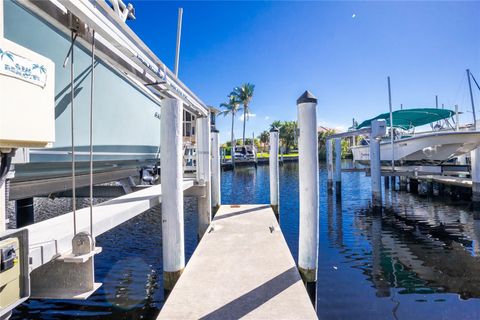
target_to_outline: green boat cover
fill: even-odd
[[[445,109],[427,108],[414,108],[410,109],[406,109],[393,111],[392,115],[393,119],[393,127],[399,128],[407,130],[413,127],[416,127],[435,122],[440,120],[445,119],[452,117],[455,113],[454,111]],[[390,113],[383,113],[374,118],[364,121],[356,127],[359,129],[372,126],[370,121],[380,119],[386,120],[386,124],[390,127]]]

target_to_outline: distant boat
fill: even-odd
[[[379,119],[383,119],[394,133],[393,152],[391,142],[388,135],[381,141],[380,145],[381,161],[390,163],[392,159],[400,164],[439,164],[467,153],[480,146],[480,131],[458,130],[458,124],[448,121],[457,114],[451,110],[431,108],[417,108],[412,109],[397,110],[392,113],[393,119],[393,127],[390,123],[390,113],[385,113],[365,121],[355,128],[358,129],[369,127],[372,120]],[[361,163],[369,163],[370,159],[369,146],[369,142],[366,138],[361,145],[351,147],[354,161]],[[421,126],[430,124],[432,131],[419,133],[415,133],[415,128]]]

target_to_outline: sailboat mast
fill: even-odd
[[[391,92],[390,78],[389,76],[387,77],[388,87],[389,104],[390,120],[390,138],[391,142],[392,158],[391,162],[392,170],[393,172],[394,170],[394,144],[393,125],[393,113],[392,109]]]
[[[469,69],[466,70],[467,76],[470,96],[472,109],[473,114],[474,124],[475,129],[477,128],[477,124],[475,110],[475,106],[474,101],[471,84],[470,71]]]

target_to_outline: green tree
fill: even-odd
[[[296,131],[298,126],[296,121],[281,121],[277,120],[272,122],[270,126],[270,130],[276,127],[279,131],[279,136],[281,145],[286,148],[286,153],[290,152],[291,149],[296,147],[297,142],[296,135]]]
[[[241,110],[240,106],[240,102],[234,94],[230,94],[228,97],[228,101],[220,104],[220,107],[224,109],[224,110],[219,113],[223,115],[224,116],[231,114],[232,118],[231,129],[231,146],[235,147],[234,132],[234,122],[237,112]],[[232,161],[234,161],[233,157],[232,156]]]
[[[269,138],[270,134],[269,131],[266,130],[262,132],[261,133],[258,137],[259,142],[263,149],[264,152],[266,147],[269,143]]]
[[[241,87],[236,87],[232,93],[236,98],[239,102],[240,101],[243,106],[243,135],[242,137],[243,145],[245,145],[245,139],[246,121],[248,121],[248,119],[250,112],[250,103],[253,97],[255,85],[249,83],[245,83],[240,86]]]

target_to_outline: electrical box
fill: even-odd
[[[11,41],[0,37],[0,148],[43,147],[51,146],[55,139],[55,102],[54,98],[55,76],[55,65],[51,60]]]
[[[376,139],[378,139],[386,135],[386,121],[384,120],[372,120],[371,123],[371,132],[370,137]]]
[[[14,308],[27,299],[30,293],[28,259],[28,238],[27,229],[20,230],[8,231],[0,235],[0,318],[11,311]]]

